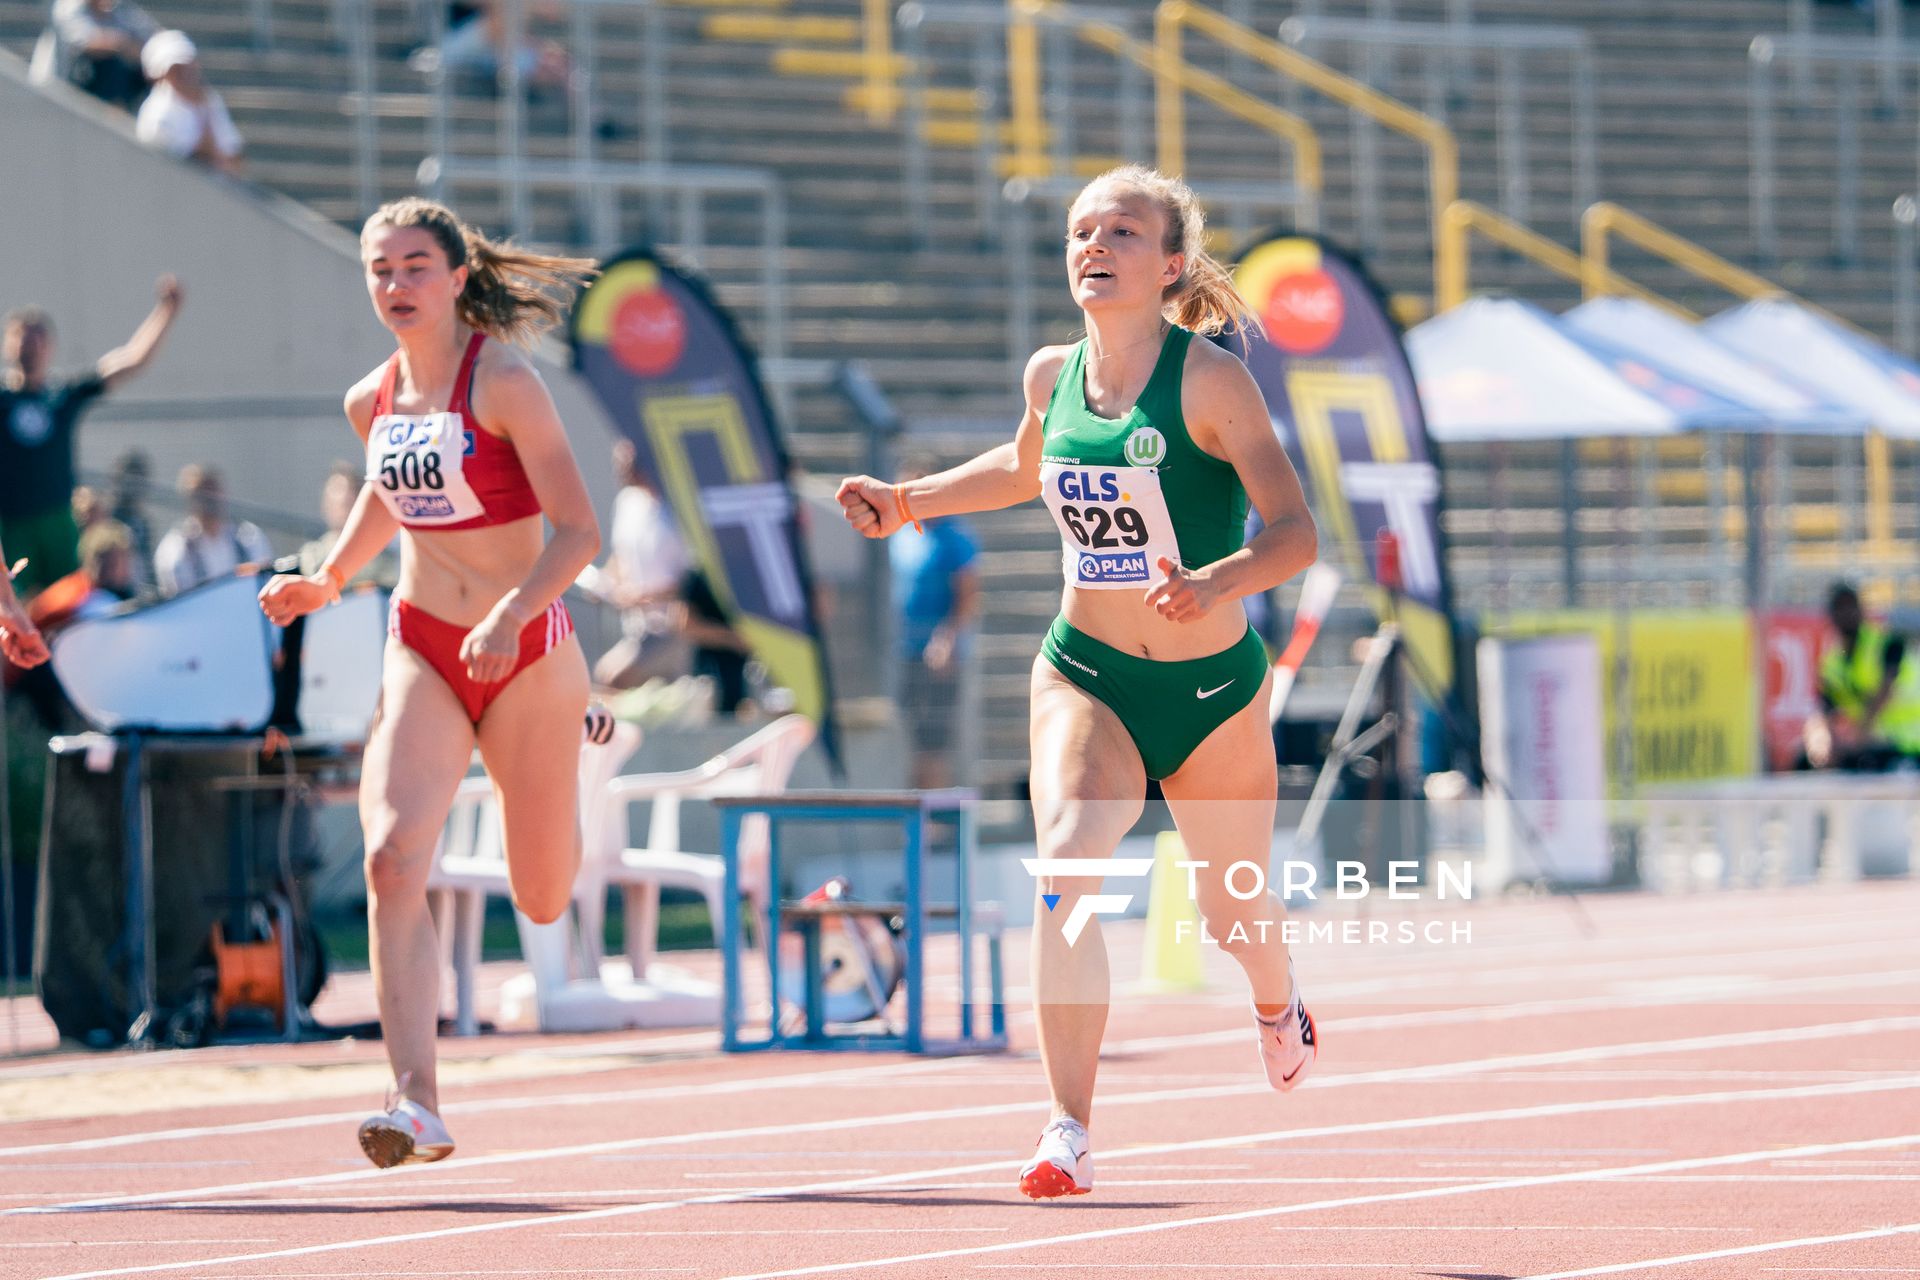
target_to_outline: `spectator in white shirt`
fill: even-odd
[[[594,676],[600,684],[621,689],[637,687],[656,677],[672,678],[686,673],[691,660],[680,605],[681,582],[691,564],[672,512],[655,493],[638,465],[633,444],[621,439],[613,447],[614,470],[622,485],[615,498],[608,544],[612,553],[596,581],[603,595],[621,609],[623,637],[595,663]]]
[[[143,143],[183,159],[189,159],[228,175],[239,174],[244,143],[220,95],[206,85],[192,40],[178,30],[161,32],[146,43],[141,59],[146,74],[155,83],[137,117],[136,134]]]
[[[232,522],[228,514],[223,481],[217,469],[191,464],[182,470],[178,486],[190,514],[164,536],[155,554],[155,575],[163,595],[171,596],[199,584],[249,566],[265,565],[273,559],[272,549],[264,533],[249,521]]]

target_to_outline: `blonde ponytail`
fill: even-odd
[[[455,306],[461,323],[504,341],[527,344],[565,318],[572,293],[599,272],[592,259],[536,253],[492,240],[465,223],[444,205],[419,197],[409,197],[383,205],[367,222],[362,234],[380,226],[417,227],[430,233],[446,255],[450,267],[468,267],[468,278]]]
[[[1181,276],[1171,288],[1169,318],[1182,327],[1209,336],[1232,330],[1244,335],[1258,335],[1261,331],[1261,323],[1257,315],[1236,290],[1229,269],[1200,247],[1190,252]]]
[[[1184,263],[1180,276],[1163,291],[1163,315],[1176,325],[1210,336],[1232,329],[1244,335],[1261,333],[1260,319],[1234,287],[1230,270],[1206,251],[1205,215],[1193,190],[1183,181],[1141,164],[1127,164],[1107,171],[1092,180],[1075,201],[1076,205],[1093,189],[1114,184],[1148,197],[1160,208],[1166,228],[1163,252],[1183,255]]]

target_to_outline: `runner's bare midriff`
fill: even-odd
[[[1147,591],[1083,590],[1070,586],[1064,589],[1061,613],[1070,625],[1096,640],[1127,653],[1159,661],[1181,661],[1211,656],[1232,646],[1241,639],[1249,624],[1238,600],[1222,601],[1204,617],[1186,623],[1166,620],[1144,602]]]
[[[403,560],[398,595],[445,622],[471,627],[481,622],[502,597],[525,582],[544,546],[544,520],[536,515],[505,524],[461,530],[411,530],[402,534]]]

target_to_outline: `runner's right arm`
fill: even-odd
[[[887,537],[905,524],[907,516],[925,518],[1007,508],[1039,497],[1043,418],[1069,347],[1045,347],[1036,352],[1027,365],[1023,379],[1025,407],[1014,441],[997,446],[954,468],[896,486],[863,475],[843,480],[837,495],[848,521],[868,537]]]
[[[47,660],[49,653],[45,641],[34,625],[27,611],[18,600],[12,586],[12,572],[7,565],[4,549],[0,549],[0,651],[10,661],[24,669],[34,667]]]
[[[374,494],[370,484],[364,483],[336,543],[318,570],[312,575],[276,575],[260,593],[261,606],[271,620],[278,626],[325,606],[338,597],[338,591],[389,545],[400,525],[389,509]],[[348,391],[344,406],[348,419],[363,442],[371,428],[373,399],[377,388],[379,370]]]

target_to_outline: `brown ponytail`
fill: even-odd
[[[504,341],[527,344],[565,318],[571,294],[599,271],[594,260],[536,253],[502,242],[493,242],[440,203],[418,197],[408,197],[384,205],[369,218],[361,235],[379,226],[420,228],[432,235],[447,257],[449,267],[468,267],[468,278],[455,306],[460,322]]]
[[[1173,323],[1207,336],[1233,329],[1245,335],[1261,332],[1259,317],[1235,289],[1229,269],[1209,254],[1205,246],[1205,214],[1191,188],[1183,181],[1140,164],[1127,164],[1107,171],[1092,180],[1076,200],[1076,204],[1095,188],[1115,184],[1148,197],[1160,208],[1167,231],[1163,251],[1185,257],[1181,276],[1163,291],[1163,315]]]

